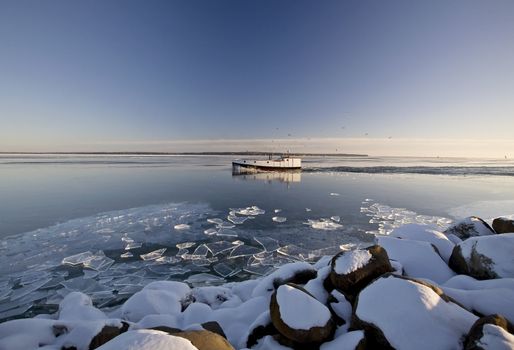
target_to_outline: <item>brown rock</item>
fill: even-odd
[[[223,337],[216,333],[205,330],[198,330],[196,331],[187,331],[175,333],[173,335],[187,339],[199,350],[234,350],[231,344]]]
[[[270,314],[273,325],[277,329],[279,333],[293,342],[299,344],[312,344],[308,346],[314,347],[318,344],[332,337],[335,330],[335,323],[331,316],[325,325],[313,327],[309,329],[296,329],[292,328],[283,321],[281,317],[280,305],[277,300],[277,292],[281,286],[272,294],[270,305]],[[308,295],[309,297],[314,299],[319,304],[320,308],[326,308],[326,306],[317,301],[311,294],[301,287],[290,283],[288,286],[295,288]],[[301,317],[308,319],[311,315],[301,315],[301,311],[300,313]],[[331,312],[328,309],[327,307],[327,312]],[[301,310],[301,305],[298,309]]]
[[[487,222],[480,218],[475,216],[470,216],[452,225],[443,232],[446,234],[452,234],[463,240],[464,240],[470,237],[478,236],[491,235],[496,233]]]
[[[509,233],[514,232],[514,220],[506,218],[500,217],[495,219],[494,218],[492,225],[493,229],[499,234],[504,233]]]
[[[122,326],[120,328],[112,326],[104,326],[100,332],[92,339],[89,345],[89,350],[95,349],[106,343],[117,336],[127,331],[129,327],[129,324],[125,322],[122,322]]]
[[[354,297],[367,285],[376,278],[386,273],[395,271],[394,270],[391,265],[386,251],[380,245],[376,245],[366,248],[372,256],[369,262],[364,266],[356,270],[344,275],[339,275],[334,271],[334,267],[338,258],[348,252],[342,252],[334,256],[331,263],[332,269],[330,275],[330,279],[335,288],[342,292],[350,298]]]
[[[252,330],[250,332],[247,338],[246,347],[250,348],[255,345],[256,345],[259,340],[260,339],[268,335],[276,335],[278,332],[276,328],[274,327],[272,323],[270,323],[264,326],[262,325],[256,327]]]
[[[490,324],[495,325],[502,328],[509,333],[514,334],[514,325],[512,324],[506,319],[502,316],[496,314],[483,317],[479,319],[474,323],[469,332],[464,343],[464,350],[484,350],[480,345],[480,341],[483,336],[483,328],[485,324]]]
[[[201,325],[204,329],[217,334],[221,336],[226,339],[227,338],[221,326],[218,322],[214,321],[210,321],[208,322],[202,323]]]

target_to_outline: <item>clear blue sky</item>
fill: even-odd
[[[0,150],[45,150],[88,149],[90,144],[110,151],[110,144],[206,139],[283,138],[411,138],[514,139],[514,0],[356,1],[247,0],[121,1],[100,0],[88,1],[50,1],[1,0],[0,5]]]

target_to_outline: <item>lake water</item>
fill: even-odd
[[[454,220],[469,215],[479,215],[486,219],[501,215],[514,214],[514,162],[509,160],[420,158],[310,157],[304,159],[302,173],[233,175],[230,156],[109,156],[1,155],[0,160],[0,319],[49,311],[67,292],[79,290],[91,295],[96,305],[105,308],[114,307],[148,282],[158,279],[188,280],[192,285],[215,284],[259,276],[284,263],[301,260],[314,261],[323,255],[372,243],[374,233],[387,233],[393,228],[405,222],[431,223],[443,229]]]

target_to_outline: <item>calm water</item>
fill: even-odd
[[[54,304],[72,289],[86,291],[101,308],[115,305],[153,279],[188,279],[193,284],[216,284],[228,280],[246,278],[263,274],[286,262],[300,260],[313,261],[320,256],[348,247],[371,242],[374,232],[386,232],[404,222],[426,222],[444,227],[454,219],[473,214],[487,218],[514,213],[514,163],[509,160],[394,158],[305,158],[302,174],[279,174],[233,175],[230,166],[231,156],[0,156],[0,319],[25,315]],[[231,214],[236,217],[234,226],[226,217]],[[69,260],[63,265],[63,258],[83,253]],[[153,257],[143,255],[154,251]]]

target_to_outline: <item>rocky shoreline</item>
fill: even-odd
[[[128,349],[152,350],[171,349],[223,350],[228,349],[452,349],[514,349],[514,220],[499,217],[490,224],[477,217],[469,217],[441,232],[429,225],[408,224],[393,230],[390,235],[377,235],[375,244],[363,249],[343,251],[334,256],[325,256],[314,264],[299,262],[284,265],[273,273],[260,279],[229,283],[222,286],[191,287],[185,283],[172,281],[153,282],[132,296],[117,310],[107,314],[93,306],[91,298],[81,292],[71,292],[60,302],[58,313],[0,323],[0,350],[16,350],[43,349],[47,350]]]

